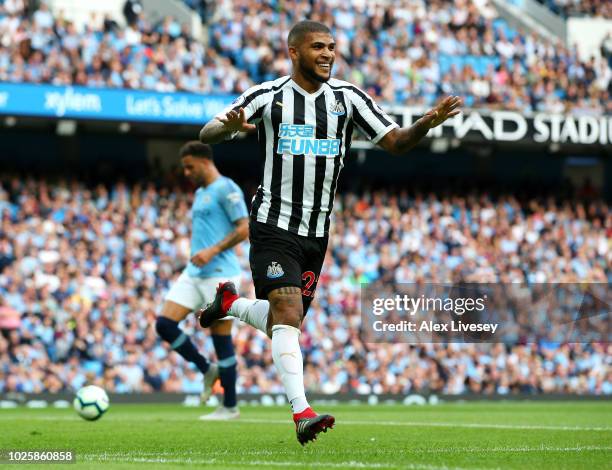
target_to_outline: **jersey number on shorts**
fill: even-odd
[[[315,274],[311,271],[307,271],[302,274],[303,287],[302,290],[302,295],[308,297],[314,297],[314,287],[311,291],[311,288],[316,281],[318,280]]]

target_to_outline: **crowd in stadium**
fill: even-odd
[[[612,10],[609,3],[605,0],[537,0],[556,14],[564,17],[579,16],[599,17],[608,19],[612,19]],[[196,11],[205,19],[209,16],[211,11],[215,11],[215,2],[210,0],[183,0],[185,4]],[[365,5],[368,0],[354,1],[351,4]],[[508,0],[512,3],[517,4],[522,4],[524,0]],[[338,2],[328,2],[326,3],[332,3],[335,7]],[[274,5],[278,2],[268,2]],[[385,4],[384,0],[378,3]]]
[[[288,74],[291,66],[285,44],[286,34],[291,24],[305,16],[331,26],[338,44],[334,77],[347,80],[361,87],[382,103],[430,105],[441,96],[452,94],[463,96],[466,105],[530,111],[599,113],[612,111],[610,95],[611,68],[607,60],[579,59],[576,50],[545,41],[532,34],[510,28],[487,0],[458,0],[454,2],[413,0],[393,1],[393,9],[380,2],[293,1],[289,2],[248,0],[206,3],[207,45],[193,39],[188,27],[169,17],[155,25],[149,23],[142,12],[134,16],[125,28],[108,18],[95,16],[80,30],[42,2],[35,12],[25,9],[26,0],[6,0],[0,3],[0,81],[44,83],[153,90],[165,92],[179,90],[202,93],[240,93],[255,83]]]
[[[608,343],[569,344],[546,341],[524,344],[422,344],[365,344],[360,337],[360,283],[374,280],[451,282],[459,276],[478,281],[583,282],[612,282],[612,212],[607,204],[595,198],[581,203],[542,198],[520,200],[510,195],[495,197],[486,193],[423,194],[382,190],[339,194],[328,254],[314,302],[305,321],[301,338],[306,364],[306,386],[312,391],[370,394],[419,392],[534,393],[562,392],[612,394],[612,346]],[[40,178],[2,180],[0,199],[0,392],[27,392],[72,390],[93,382],[112,392],[149,391],[200,392],[202,377],[158,339],[154,326],[166,290],[189,258],[191,193],[179,186],[129,185],[118,181],[113,187],[91,186],[75,180],[52,183]],[[236,327],[235,343],[239,362],[238,392],[283,392],[272,362],[269,340],[251,327]],[[195,343],[211,357],[213,349],[208,333],[195,328],[193,318],[187,320],[184,330],[196,334]],[[245,242],[237,248],[244,269],[242,293],[253,296]]]
[[[570,17],[580,17],[585,16],[612,19],[612,7],[608,1],[604,0],[536,0],[546,6],[556,14],[565,18]]]

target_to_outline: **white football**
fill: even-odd
[[[101,388],[90,384],[79,389],[73,401],[73,405],[77,413],[84,419],[93,421],[98,419],[109,409],[109,399],[107,393]]]

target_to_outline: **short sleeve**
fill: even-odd
[[[389,132],[393,129],[400,127],[393,121],[391,117],[382,110],[368,94],[353,85],[348,93],[353,107],[353,120],[358,127],[362,132],[372,143],[376,144]]]
[[[261,118],[263,110],[265,104],[263,99],[264,93],[262,93],[262,85],[258,85],[250,88],[241,95],[236,98],[231,104],[215,116],[215,118],[223,117],[231,110],[237,111],[241,108],[243,108],[248,122],[255,125]],[[234,131],[228,138],[228,140],[233,138],[239,133]]]
[[[248,216],[248,212],[246,206],[243,193],[239,186],[231,180],[228,179],[220,190],[220,203],[223,209],[231,221],[234,222],[240,219]]]

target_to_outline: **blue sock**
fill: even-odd
[[[156,330],[160,337],[171,345],[172,349],[179,353],[185,359],[190,362],[194,363],[203,374],[207,372],[209,368],[209,363],[197,350],[189,338],[178,326],[178,322],[162,316],[158,316],[156,322]]]
[[[234,352],[234,348],[231,335],[212,335],[213,343],[218,357],[219,375],[221,384],[224,390],[224,401],[223,403],[225,407],[233,407],[237,405],[236,392],[236,383],[237,377],[236,358]]]

